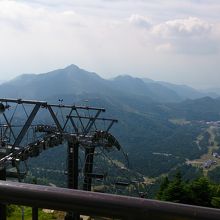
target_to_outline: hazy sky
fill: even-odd
[[[10,79],[22,73],[40,73],[63,67],[73,63],[85,69],[96,72],[107,79],[120,74],[129,74],[135,76],[144,77],[177,83],[183,83],[202,88],[211,86],[220,87],[220,0],[214,0],[143,0],[28,0],[6,1],[0,0],[0,80]]]

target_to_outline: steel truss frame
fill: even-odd
[[[114,147],[120,151],[120,145],[113,135],[108,132],[114,124],[119,122],[115,119],[100,117],[101,113],[105,112],[105,108],[101,108],[86,106],[74,105],[52,104],[43,101],[16,99],[1,98],[0,101],[1,105],[4,109],[2,111],[2,116],[5,123],[1,126],[4,127],[4,131],[1,135],[0,150],[3,152],[0,156],[0,179],[6,179],[7,175],[6,168],[10,165],[15,166],[21,161],[25,161],[30,157],[36,157],[44,150],[46,150],[48,146],[53,147],[62,144],[65,140],[68,144],[68,181],[67,186],[74,189],[78,189],[78,178],[79,174],[78,167],[78,157],[79,147],[83,147],[85,150],[85,157],[84,180],[83,189],[91,191],[92,178],[95,178],[100,175],[92,174],[93,168],[94,153],[96,146],[101,146],[105,148],[112,148]],[[10,118],[7,116],[6,109],[10,109],[10,105],[14,104],[19,105],[28,105],[32,109],[26,120],[23,123],[19,132],[14,131],[13,125]],[[44,124],[34,125],[33,123],[40,109],[42,108],[48,112],[53,121],[53,125],[49,124]],[[24,145],[23,142],[24,138],[27,134],[28,130],[34,126],[36,132],[42,132],[42,136],[36,140]],[[96,127],[96,121],[103,121],[109,123],[105,130],[98,130]],[[55,114],[55,109],[65,110],[65,121],[62,123],[60,118]],[[80,216],[76,213],[70,212],[65,219],[77,220]],[[13,137],[13,142],[11,139],[8,143],[5,136],[8,131]],[[33,219],[37,219],[37,215],[36,208],[33,208]],[[81,113],[84,111],[92,111],[93,115],[86,115]],[[78,120],[79,126],[74,120]],[[95,127],[95,131],[91,129]]]

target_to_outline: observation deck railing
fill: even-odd
[[[64,211],[73,211],[82,215],[107,217],[116,219],[131,220],[206,220],[220,220],[220,210],[216,209],[196,206],[186,205],[160,201],[145,199],[123,196],[92,192],[62,188],[36,185],[13,182],[5,181],[0,181],[0,202],[3,206],[6,204],[15,204],[34,207],[45,208]],[[3,219],[3,213],[0,211],[0,219]]]

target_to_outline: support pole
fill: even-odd
[[[38,220],[38,208],[36,207],[32,207],[32,220]]]
[[[77,142],[68,142],[68,181],[68,188],[71,189],[78,189],[78,177],[79,169],[78,165],[79,143]],[[65,220],[80,220],[80,216],[78,213],[71,211],[73,212],[68,212],[66,216],[65,215]]]
[[[78,168],[79,170],[78,163],[78,156],[79,144],[77,143],[68,142],[68,188],[73,189],[78,189]]]
[[[93,171],[93,163],[95,147],[93,146],[90,147],[85,149],[85,160],[84,177],[83,190],[87,191],[91,191],[92,179],[91,175]]]
[[[6,220],[7,218],[6,209],[6,205],[4,204],[0,204],[0,219],[2,220]],[[5,168],[1,170],[0,171],[0,180],[6,180],[6,169]]]

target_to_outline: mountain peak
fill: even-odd
[[[77,65],[73,64],[69,65],[63,69],[67,70],[79,70],[80,69]]]

